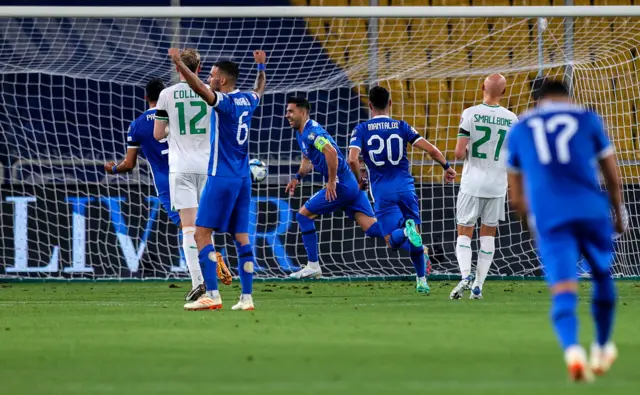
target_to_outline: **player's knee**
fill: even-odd
[[[578,289],[578,282],[572,279],[570,280],[565,280],[559,281],[552,285],[550,288],[553,295],[556,295],[564,293],[577,293]]]
[[[248,233],[237,233],[239,234],[235,234],[235,241],[236,247],[242,246],[246,245],[250,243]]]
[[[296,215],[296,219],[300,226],[308,226],[312,224],[313,224],[313,219],[310,218],[301,212],[299,211]]]

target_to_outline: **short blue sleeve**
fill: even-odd
[[[127,147],[130,148],[139,148],[140,144],[140,142],[137,138],[136,133],[137,129],[137,125],[135,121],[133,121],[130,125],[127,134]]]
[[[596,154],[599,159],[607,157],[613,153],[613,149],[609,140],[605,129],[604,124],[600,116],[593,112],[588,112],[589,122],[594,135],[594,141]]]
[[[362,142],[362,129],[361,125],[358,125],[353,131],[351,137],[349,145],[349,148],[356,148],[360,150],[362,150],[363,145]]]
[[[507,167],[509,172],[520,173],[521,163],[519,145],[521,131],[524,127],[522,123],[520,122],[513,126],[513,127],[509,133],[507,139]]]
[[[414,145],[421,137],[417,130],[405,122],[402,122],[404,132],[404,136],[403,137],[407,143]]]
[[[235,106],[233,100],[229,95],[218,92],[214,92],[217,98],[216,102],[214,106],[215,110],[224,114],[233,115]]]
[[[251,109],[252,111],[256,109],[258,106],[260,102],[260,97],[257,93],[252,91],[247,95],[251,104]]]

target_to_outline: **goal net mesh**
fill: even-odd
[[[538,19],[496,18],[455,19],[340,19],[238,18],[224,19],[0,18],[0,157],[1,173],[0,249],[3,257],[0,276],[51,278],[182,278],[188,275],[179,250],[179,231],[159,205],[147,163],[142,159],[132,174],[105,176],[103,162],[124,158],[128,125],[147,108],[143,87],[150,78],[160,77],[168,84],[177,80],[166,51],[171,46],[196,48],[203,58],[202,80],[215,60],[231,59],[241,64],[240,89],[251,89],[255,74],[251,50],[262,48],[268,53],[267,92],[251,124],[250,155],[268,163],[270,175],[264,183],[255,185],[251,213],[251,234],[261,278],[281,278],[307,261],[294,214],[306,200],[323,186],[319,176],[308,177],[294,197],[285,196],[283,189],[301,160],[294,133],[283,118],[287,96],[304,93],[312,103],[312,117],[326,128],[346,154],[348,138],[354,126],[368,118],[367,89],[372,83],[388,87],[392,93],[392,116],[407,121],[452,160],[461,111],[482,101],[481,84],[486,74],[498,72],[506,76],[509,85],[501,104],[519,115],[531,105],[532,83],[538,74],[571,79],[577,102],[596,108],[604,117],[620,163],[632,231],[617,242],[616,276],[639,276],[636,207],[638,168],[636,161],[640,87],[638,82],[640,21],[632,18],[552,18],[542,24],[543,60],[538,57]],[[327,277],[408,276],[414,272],[408,255],[387,249],[383,242],[367,239],[351,219],[338,212],[317,221],[321,262]],[[442,170],[420,151],[409,151],[421,205],[423,241],[430,249],[434,274],[458,274],[455,252],[455,207],[458,185],[443,185]],[[530,237],[510,212],[498,232],[496,256],[490,274],[504,276],[537,276],[543,274]],[[216,236],[216,244],[234,268],[237,254],[229,236]]]

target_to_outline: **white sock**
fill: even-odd
[[[472,250],[471,249],[471,239],[467,236],[458,236],[456,246],[456,255],[458,262],[462,278],[465,279],[470,275],[471,271]]]
[[[219,290],[214,290],[210,291],[207,291],[207,294],[210,298],[215,299],[220,297],[220,295]]]
[[[199,262],[197,245],[194,237],[195,231],[195,227],[185,227],[183,230],[183,248],[188,269],[191,277],[192,287],[195,287],[203,283],[203,278]]]
[[[474,286],[478,285],[481,289],[487,276],[494,256],[495,248],[495,237],[489,236],[480,236],[480,250],[478,254],[478,258],[476,272],[476,279],[474,283]]]
[[[252,299],[252,295],[250,294],[241,294],[241,300],[243,301],[250,300]]]
[[[426,277],[424,276],[422,277],[416,277],[416,278],[418,282],[422,282],[426,281]]]
[[[312,269],[315,270],[320,270],[320,267],[319,262],[308,262],[307,266]]]

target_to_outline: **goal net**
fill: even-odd
[[[293,133],[283,118],[287,96],[303,94],[312,102],[312,117],[327,129],[345,153],[352,128],[368,118],[367,88],[378,83],[392,91],[392,116],[409,122],[452,161],[460,117],[465,108],[482,102],[481,84],[486,74],[500,72],[507,78],[508,87],[501,104],[519,115],[532,105],[532,84],[538,75],[567,78],[579,103],[596,108],[604,118],[620,162],[631,231],[617,242],[616,276],[640,276],[637,260],[638,134],[640,19],[631,17],[517,18],[495,16],[487,18],[402,18],[272,17],[268,18],[12,17],[0,17],[0,186],[1,198],[0,223],[1,277],[119,279],[184,278],[189,276],[179,250],[179,231],[158,203],[148,165],[142,159],[132,173],[106,176],[103,163],[124,158],[128,125],[147,108],[143,87],[150,78],[159,77],[169,84],[177,80],[166,51],[170,46],[196,48],[203,58],[203,81],[214,60],[231,59],[241,64],[240,89],[250,89],[256,76],[251,51],[262,47],[268,54],[267,91],[254,117],[250,135],[250,156],[267,162],[270,176],[264,183],[254,185],[251,209],[251,234],[261,278],[282,278],[307,261],[294,215],[306,200],[323,186],[319,176],[307,177],[293,198],[284,193],[284,187],[298,167],[301,155]],[[327,277],[410,276],[414,270],[405,253],[390,251],[382,242],[366,238],[352,220],[338,212],[317,221],[321,262]],[[421,152],[409,151],[421,206],[423,239],[430,252],[433,274],[458,274],[455,252],[455,202],[459,186],[442,183],[442,170]],[[543,274],[529,234],[510,212],[498,231],[496,259],[490,274],[501,276],[538,276]],[[216,235],[216,245],[235,268],[236,254],[231,238]]]

